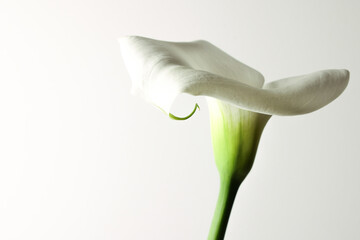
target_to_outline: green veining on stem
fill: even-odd
[[[219,240],[224,239],[226,228],[230,215],[233,203],[235,199],[238,188],[249,172],[253,164],[261,134],[270,116],[240,109],[227,103],[210,98],[208,99],[210,114],[210,120],[212,141],[216,165],[220,176],[220,190],[216,208],[213,218],[208,240]]]

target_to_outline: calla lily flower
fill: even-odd
[[[132,36],[124,37],[119,40],[124,61],[132,80],[132,92],[141,96],[159,108],[173,119],[186,119],[193,115],[198,104],[188,117],[176,117],[170,113],[171,106],[178,95],[184,93],[196,96],[206,96],[208,101],[210,116],[212,140],[216,164],[220,175],[220,191],[218,201],[208,239],[223,239],[231,210],[238,188],[249,172],[253,164],[261,134],[271,115],[298,115],[312,112],[321,108],[337,98],[345,89],[349,80],[349,72],[345,70],[325,70],[299,76],[282,79],[265,84],[263,75],[254,69],[238,61],[207,41],[181,42],[167,42],[142,37]]]

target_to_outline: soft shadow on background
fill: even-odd
[[[182,114],[193,108],[193,102],[197,101],[202,108],[191,119],[181,122],[170,120],[158,110],[141,99],[130,95],[131,82],[122,61],[117,38],[124,35],[139,35],[172,41],[208,40],[238,59],[263,73],[267,81],[329,68],[347,68],[351,74],[349,86],[341,96],[328,106],[312,114],[293,117],[273,117],[265,128],[253,169],[241,187],[234,206],[227,233],[227,239],[329,239],[360,239],[360,151],[359,147],[360,57],[360,5],[358,1],[204,1],[167,1],[163,0],[141,1],[42,1],[0,1],[0,239],[106,240],[125,239],[206,239],[216,201],[219,182],[212,154],[207,106],[203,98],[184,97],[184,102],[179,99],[174,106],[174,113]]]

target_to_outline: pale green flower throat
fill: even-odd
[[[240,185],[250,171],[252,167],[256,154],[261,135],[264,128],[271,115],[267,115],[244,110],[219,100],[207,97],[210,114],[210,121],[212,141],[215,160],[220,177],[220,190],[216,208],[213,219],[208,239],[213,240],[223,239],[226,231],[226,227],[229,219],[233,203],[235,199],[237,191]],[[184,120],[191,117],[199,107],[197,103],[194,109],[187,117],[177,117],[170,113],[169,115],[172,119],[179,120]]]
[[[210,113],[211,133],[214,153],[216,164],[221,178],[233,178],[240,182],[246,177],[252,166],[261,134],[270,116],[244,110],[218,100],[209,98],[208,100]]]

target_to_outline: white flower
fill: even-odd
[[[187,93],[195,96],[200,95],[212,97],[249,111],[272,115],[297,115],[312,112],[326,105],[340,95],[348,84],[349,74],[348,70],[325,70],[305,75],[278,80],[264,85],[264,78],[261,73],[238,61],[208,42],[200,41],[180,43],[160,41],[141,37],[132,36],[121,38],[120,43],[123,57],[133,83],[133,93],[139,94],[152,103],[168,113],[173,102],[180,93]]]
[[[210,112],[212,140],[216,164],[220,175],[220,193],[208,240],[223,239],[233,203],[238,188],[251,169],[256,153],[262,131],[271,115],[297,115],[312,112],[328,104],[340,95],[347,86],[349,79],[349,72],[345,70],[324,70],[300,76],[291,77],[268,83],[264,85],[264,78],[261,73],[238,61],[206,41],[199,41],[183,43],[168,42],[133,36],[121,38],[120,42],[123,58],[133,82],[132,91],[140,95],[161,109],[175,119],[187,119],[196,111],[197,105],[189,116],[182,118],[176,117],[170,113],[171,104],[180,93],[187,93],[196,96],[200,95],[207,96]]]

